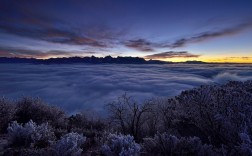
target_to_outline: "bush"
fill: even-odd
[[[83,150],[81,149],[81,145],[86,141],[86,137],[84,137],[81,135],[77,133],[69,133],[65,135],[61,137],[62,138],[58,141],[52,147],[54,155],[61,156],[77,156],[81,155],[81,154]]]
[[[27,147],[32,145],[40,147],[45,147],[49,145],[51,141],[52,141],[55,139],[54,134],[48,123],[44,123],[40,125],[38,125],[34,122],[31,120],[23,126],[23,125],[18,123],[15,121],[10,124],[7,130],[8,130],[8,136],[10,143],[14,146],[25,146]]]
[[[7,149],[1,153],[0,154],[2,156],[2,155],[5,156],[54,156],[51,153],[49,147],[48,149],[46,148],[9,148]]]
[[[96,131],[100,131],[104,130],[105,126],[105,122],[98,118],[95,118],[91,116],[86,113],[78,113],[80,114],[71,115],[68,119],[68,127],[70,130],[74,129],[78,129]]]
[[[29,120],[33,120],[35,122],[40,124],[46,122],[51,123],[49,124],[55,127],[59,127],[64,126],[65,122],[64,121],[65,116],[64,111],[63,111],[57,107],[47,105],[44,102],[37,98],[28,98],[26,97],[19,101],[18,100],[17,107],[17,113],[16,111],[17,121],[20,123],[25,123],[29,121]]]
[[[204,86],[187,91],[182,92],[176,99],[177,101],[177,109],[180,113],[180,118],[186,119],[188,122],[192,123],[201,129],[210,139],[209,141],[215,145],[225,144],[231,147],[241,143],[240,134],[245,132],[251,139],[252,133],[252,95],[251,91],[252,85],[251,81],[244,82],[230,82],[225,85],[221,86]]]
[[[237,148],[236,146],[237,152],[238,150],[239,155],[252,155],[252,143],[251,139],[249,135],[245,133],[240,133],[240,135],[239,135],[242,142]]]
[[[105,139],[105,144],[103,145],[101,149],[102,153],[103,154],[107,156],[118,156],[116,155],[123,156],[127,156],[131,155],[133,156],[140,155],[140,150],[141,148],[139,144],[135,143],[133,136],[128,135],[124,135],[120,134],[119,135],[113,134],[108,134],[108,135]]]
[[[0,127],[0,132],[5,132],[9,122],[13,121],[15,114],[15,105],[11,102],[5,99],[6,98],[1,98],[0,101],[0,124],[1,122]]]
[[[186,138],[184,137],[178,138],[175,136],[164,133],[163,134],[157,133],[154,138],[145,138],[144,141],[144,150],[149,153],[151,153],[157,155],[184,155],[206,155],[213,156],[217,154],[218,153],[214,152],[213,147],[209,145],[204,145],[202,144],[200,139],[196,137],[192,137]]]

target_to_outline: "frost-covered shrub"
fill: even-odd
[[[177,103],[177,111],[180,112],[179,117],[186,120],[195,125],[203,131],[209,138],[210,142],[216,145],[226,144],[230,147],[233,147],[237,145],[242,143],[239,135],[245,132],[251,139],[252,133],[252,81],[247,81],[245,82],[230,82],[225,85],[221,86],[203,86],[187,91],[182,92],[179,96],[176,97]]]
[[[240,135],[239,135],[242,142],[238,147],[236,147],[237,150],[239,155],[252,155],[252,143],[251,138],[248,134],[244,133],[240,133]]]
[[[15,105],[11,102],[4,98],[0,98],[0,132],[2,132],[6,131],[7,126],[8,128],[8,123],[12,121],[15,115]]]
[[[48,146],[50,143],[50,142],[54,140],[54,134],[51,128],[48,124],[49,123],[44,123],[40,125],[38,125],[34,122],[32,120],[27,123],[23,125],[18,123],[15,121],[10,124],[7,130],[8,130],[8,135],[10,143],[14,146],[30,146],[32,145],[42,147]]]
[[[61,139],[56,142],[52,147],[54,155],[61,156],[77,156],[81,155],[81,154],[83,150],[81,149],[81,145],[86,141],[86,137],[82,137],[84,136],[77,133],[72,133],[74,132],[70,133],[69,133],[61,137]]]
[[[133,136],[128,135],[124,135],[120,134],[119,135],[115,134],[107,134],[109,135],[105,138],[105,142],[101,149],[102,153],[107,156],[118,156],[116,155],[123,156],[135,156],[140,155],[140,150],[141,148],[139,144],[135,143]]]
[[[25,123],[31,120],[39,124],[47,122],[54,127],[64,126],[64,121],[65,115],[63,111],[57,107],[48,105],[46,104],[38,98],[27,98],[27,97],[17,102],[17,110],[16,114],[17,120],[19,123]]]
[[[191,137],[187,138],[183,137],[179,138],[175,136],[164,133],[163,134],[157,133],[154,138],[144,138],[144,150],[149,153],[151,153],[157,155],[206,155],[213,156],[217,154],[213,151],[213,147],[208,145],[203,145],[200,139],[196,137]]]

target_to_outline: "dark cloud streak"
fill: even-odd
[[[177,48],[184,47],[189,44],[203,42],[208,40],[231,35],[237,34],[246,29],[251,28],[252,28],[252,20],[249,20],[249,21],[239,24],[239,25],[215,31],[209,31],[194,35],[188,37],[182,38],[179,39],[174,42],[169,43],[163,42],[156,42],[148,41],[147,39],[139,38],[141,39],[129,40],[128,41],[123,43],[126,47],[133,48],[140,51],[147,52],[152,52],[159,48]]]
[[[169,51],[167,52],[158,53],[154,54],[145,56],[145,58],[150,59],[159,59],[174,58],[196,58],[200,56],[201,55],[192,54],[186,51],[174,52],[176,51]]]
[[[162,47],[176,48],[183,47],[190,43],[197,43],[220,37],[222,37],[236,34],[248,28],[252,28],[252,20],[246,22],[233,27],[223,29],[216,31],[211,31],[200,33],[200,34],[185,38],[178,39],[178,40],[171,44],[166,44]]]
[[[57,50],[45,51],[34,50],[22,48],[4,47],[0,47],[0,57],[13,57],[30,58],[40,58],[57,57],[68,57],[79,56],[84,54],[89,55],[89,54],[93,54],[96,52],[85,52],[67,51],[61,51]]]
[[[126,47],[133,48],[137,50],[143,51],[146,52],[150,52],[155,51],[154,48],[156,47],[155,43],[150,42],[144,39],[137,39],[135,40],[130,40],[124,43]]]
[[[118,35],[122,35],[122,31],[118,32],[103,24],[93,26],[90,22],[89,25],[75,23],[67,20],[61,17],[61,18],[54,16],[50,16],[45,12],[40,12],[36,11],[36,8],[28,7],[25,5],[20,5],[15,3],[15,5],[6,5],[4,11],[0,9],[0,34],[2,30],[2,32],[23,37],[27,37],[32,39],[41,40],[53,43],[67,44],[70,45],[82,45],[99,48],[105,48],[111,46],[110,44],[111,40],[118,37]]]

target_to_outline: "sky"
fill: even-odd
[[[125,56],[142,57],[146,59],[153,59],[178,62],[180,61],[195,60],[209,62],[227,62],[252,63],[252,0],[134,0],[42,0],[0,0],[0,57],[20,57],[44,59],[54,57],[91,56],[103,57],[108,55],[115,56]]]

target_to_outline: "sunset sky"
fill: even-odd
[[[113,56],[136,56],[143,57],[147,59],[155,59],[178,62],[179,61],[196,60],[210,62],[233,62],[252,63],[252,0],[50,0],[0,0],[0,57],[26,57],[41,58],[60,57],[83,56],[89,56],[93,55],[98,57],[110,55]]]

